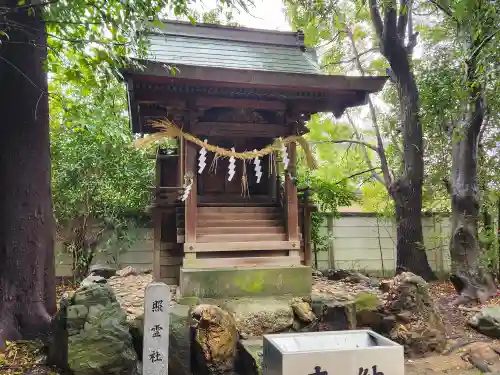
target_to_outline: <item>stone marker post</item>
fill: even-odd
[[[143,357],[143,375],[168,375],[169,327],[170,299],[170,289],[166,284],[159,282],[151,282],[146,288],[144,302],[144,334]]]

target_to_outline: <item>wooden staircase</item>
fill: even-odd
[[[300,241],[289,241],[286,233],[283,209],[279,207],[251,207],[247,206],[237,207],[222,207],[198,207],[196,237],[196,242],[184,244],[184,251],[194,253],[191,257],[193,267],[242,266],[273,265],[289,265],[300,264],[300,258],[298,253],[300,246]],[[184,221],[179,219],[178,232],[178,242],[184,242]],[[188,256],[185,260],[184,266],[189,263]]]

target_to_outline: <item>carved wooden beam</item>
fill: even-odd
[[[290,135],[288,127],[281,124],[269,124],[247,123],[214,122],[199,122],[191,126],[191,133],[195,135],[217,136],[236,137],[272,137],[272,138]]]

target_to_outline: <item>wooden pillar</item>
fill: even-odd
[[[298,208],[297,187],[291,179],[289,174],[285,171],[285,191],[286,213],[286,218],[287,236],[289,241],[299,241],[298,222]],[[295,170],[296,158],[296,144],[293,142],[288,144],[287,149],[288,155],[290,160],[289,165],[289,170]],[[298,248],[297,251],[298,254]]]
[[[196,166],[197,154],[197,148],[195,144],[184,140],[185,162],[184,169],[185,167],[185,173],[191,173],[193,177],[193,183],[191,191],[185,202],[185,236],[184,243],[196,243],[197,211],[197,170]]]
[[[277,170],[277,165],[275,157],[273,157],[273,154],[269,154],[271,155],[267,155],[265,159],[263,157],[263,161],[268,164],[268,169],[269,167],[268,174],[268,190],[269,188],[268,194],[271,201],[275,202],[279,201],[277,199],[278,188],[277,190],[277,175],[276,168]]]
[[[311,213],[309,205],[309,201],[307,198],[304,201],[303,216],[303,224],[304,232],[303,230],[304,252],[304,265],[311,266],[312,262],[312,258],[311,235]],[[306,195],[308,194],[306,191]]]
[[[157,202],[155,202],[152,213],[153,215],[153,266],[152,264],[153,271],[153,279],[158,282],[161,278],[161,267],[160,263],[161,255],[161,239],[162,217],[162,213],[161,209],[157,206]],[[158,189],[161,185],[162,159],[158,157],[156,158],[155,179],[156,192],[160,191]],[[155,198],[156,200],[156,193]]]

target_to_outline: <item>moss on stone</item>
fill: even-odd
[[[374,294],[369,292],[361,292],[355,297],[355,301],[356,311],[367,310],[375,310],[377,307],[379,301],[378,297]]]
[[[182,297],[216,298],[233,297],[270,296],[276,296],[288,294],[295,296],[302,296],[309,295],[311,291],[311,285],[312,273],[310,267],[302,266],[296,266],[294,267],[279,267],[236,269],[182,269],[180,288]]]

